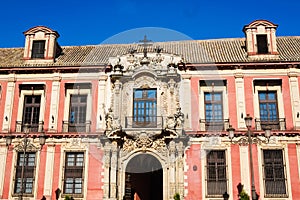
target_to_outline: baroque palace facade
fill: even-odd
[[[0,199],[53,200],[71,197],[77,200],[125,200],[139,199],[144,200],[171,200],[176,193],[183,199],[189,200],[210,199],[237,199],[246,192],[255,198],[273,200],[300,199],[300,95],[299,79],[300,71],[300,37],[276,37],[277,25],[265,20],[256,20],[243,27],[245,38],[209,40],[194,40],[150,43],[146,38],[139,44],[107,44],[91,46],[60,46],[57,41],[59,34],[47,27],[38,26],[25,31],[25,45],[21,48],[0,48]]]

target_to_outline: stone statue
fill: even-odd
[[[113,113],[111,108],[109,108],[108,110],[108,114],[107,112],[105,116],[106,124],[106,129],[108,130],[112,130],[113,126],[112,128],[113,120]]]

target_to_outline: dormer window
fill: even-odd
[[[24,32],[25,38],[25,43],[24,54],[23,59],[28,63],[50,63],[54,62],[57,57],[61,54],[61,50],[62,50],[57,41],[59,34],[55,31],[47,27],[43,26],[38,26],[30,29]]]
[[[265,34],[259,34],[261,35],[256,35],[257,43],[257,53],[260,54],[265,54],[269,53],[268,50],[268,46],[267,35]]]
[[[32,53],[31,58],[44,58],[45,48],[45,40],[36,40],[38,41],[33,41],[32,48]]]
[[[276,37],[276,30],[278,26],[279,25],[273,24],[273,23],[266,20],[257,20],[252,22],[248,25],[244,26],[243,31],[245,33],[246,39],[245,44],[246,42],[246,50],[249,57],[249,58],[260,59],[271,58],[275,58],[275,60],[278,56]]]

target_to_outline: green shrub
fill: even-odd
[[[180,195],[181,194],[177,193],[173,196],[174,200],[180,200]]]
[[[250,200],[250,198],[246,191],[243,189],[239,195],[240,196],[240,200]]]

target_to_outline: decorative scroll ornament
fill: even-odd
[[[21,152],[25,150],[25,145],[26,147],[26,152],[35,152],[39,150],[39,148],[33,144],[31,142],[28,138],[24,138],[21,142],[14,147],[14,148],[17,152]]]
[[[147,135],[148,134],[142,133],[136,141],[136,144],[137,148],[150,148],[152,146],[153,142]]]
[[[126,137],[126,136],[123,138],[124,140],[123,146],[121,150],[121,154],[124,155],[136,149],[141,149],[144,151],[147,149],[151,149],[155,150],[165,156],[167,155],[168,148],[164,140],[164,138],[154,139],[156,140],[151,139],[146,133],[141,133],[136,140]]]

